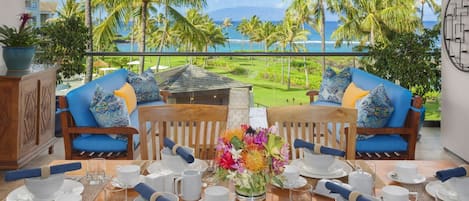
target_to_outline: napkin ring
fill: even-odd
[[[51,172],[50,174],[50,166],[42,166],[41,169],[41,178],[44,179],[50,176]]]
[[[349,194],[348,199],[350,201],[356,201],[361,194],[360,193],[356,191],[353,191]]]
[[[177,149],[182,146],[178,144],[175,144],[172,148],[172,152],[173,154],[177,154]]]
[[[461,165],[460,167],[464,168],[466,172],[466,175],[464,176],[469,176],[469,165]]]
[[[319,154],[321,153],[320,148],[321,150],[322,145],[316,144],[315,146],[314,144],[314,148],[313,152]]]
[[[163,195],[162,193],[156,192],[154,193],[150,196],[150,197],[149,201],[156,201],[159,197]]]

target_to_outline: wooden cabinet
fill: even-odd
[[[49,149],[50,154],[53,150],[53,146],[56,141],[54,134],[55,126],[55,106],[56,68],[48,68],[44,69],[35,69],[34,72],[28,71],[8,71],[0,76],[0,169],[16,169],[26,164],[40,154],[45,150]]]

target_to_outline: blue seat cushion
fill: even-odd
[[[128,73],[125,69],[121,69],[100,78],[96,79],[69,92],[66,96],[69,108],[69,110],[73,117],[77,127],[99,127],[93,115],[89,109],[97,85],[101,86],[105,91],[112,92],[120,88],[126,83]]]
[[[356,151],[359,152],[374,152],[378,153],[389,152],[403,152],[407,151],[408,143],[399,135],[376,135],[373,137],[368,139],[362,140],[357,140],[356,143]]]
[[[81,135],[73,140],[72,144],[74,150],[91,152],[122,152],[127,151],[127,141],[123,140],[114,139],[107,135]],[[134,150],[139,144],[139,134],[134,134],[133,138]]]
[[[319,101],[316,101],[310,104],[313,105],[328,106],[332,106],[341,107],[341,104],[333,102],[327,101],[317,100]]]
[[[393,106],[394,110],[392,114],[385,127],[403,127],[409,110],[411,105],[412,94],[409,90],[404,88],[389,81],[356,68],[351,68],[352,76],[352,82],[356,84],[360,88],[367,90],[371,90],[380,84],[383,84],[386,92]]]

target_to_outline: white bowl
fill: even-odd
[[[46,200],[53,200],[56,192],[60,189],[64,182],[64,174],[53,174],[48,177],[43,179],[39,177],[29,178],[25,179],[24,182],[26,187],[31,194],[33,194],[34,198],[35,201]]]
[[[310,150],[306,149],[304,149],[304,159],[303,161],[306,166],[314,171],[323,172],[327,172],[334,162],[335,158],[334,156],[325,154],[319,154],[315,153]]]

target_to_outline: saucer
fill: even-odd
[[[165,166],[163,164],[161,160],[159,160],[154,162],[148,166],[147,170],[150,174],[155,173],[157,173],[166,170],[172,171],[172,170]],[[206,171],[208,167],[208,163],[207,162],[203,160],[195,159],[195,161],[191,164],[188,165],[190,166],[186,169],[195,170],[196,170],[202,173]]]
[[[65,179],[63,184],[61,188],[56,192],[54,196],[54,200],[64,200],[77,201],[81,200],[81,195],[79,195],[83,192],[84,188],[83,184],[79,182],[73,180]],[[6,201],[31,201],[33,200],[33,196],[27,189],[25,185],[22,185],[9,193],[6,199]]]
[[[312,169],[306,166],[301,159],[296,159],[291,162],[291,165],[297,166],[300,170],[300,174],[303,176],[312,178],[327,179],[331,179],[340,178],[346,176],[351,172],[352,172],[352,168],[345,162],[341,160],[336,159],[329,169],[329,171],[327,172],[320,172]]]
[[[457,199],[457,194],[454,192],[448,189],[441,181],[437,180],[438,181],[432,181],[426,184],[425,187],[426,192],[433,197],[436,197],[441,200],[446,201],[456,201]]]
[[[395,171],[392,171],[387,174],[387,176],[388,178],[393,181],[405,184],[418,184],[422,183],[426,181],[426,177],[422,175],[418,174],[416,178],[412,179],[407,179],[399,178],[399,177]]]
[[[117,177],[113,177],[110,182],[111,185],[116,188],[125,188],[122,183],[121,183]],[[139,177],[139,181],[134,185],[126,188],[131,189],[135,187],[138,183],[143,182],[144,182],[144,175],[140,175]]]
[[[274,182],[271,184],[279,188],[288,189],[299,188],[305,186],[307,184],[307,180],[304,177],[300,176],[297,181],[293,185],[289,185],[285,184],[283,187],[279,184],[275,182]]]

